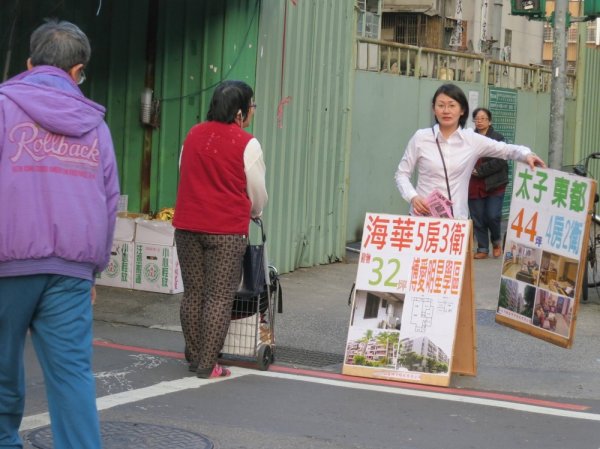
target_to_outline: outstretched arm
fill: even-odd
[[[531,169],[534,169],[536,165],[543,168],[547,167],[544,161],[538,156],[535,153],[531,152],[526,156],[526,160],[525,162],[529,165]]]
[[[541,158],[531,151],[531,149],[525,146],[510,144],[503,142],[499,142],[484,136],[477,134],[473,134],[473,141],[477,149],[479,156],[497,157],[505,159],[513,159],[525,162],[533,169],[537,166],[544,168],[546,168],[546,164]]]

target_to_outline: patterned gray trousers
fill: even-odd
[[[233,300],[241,279],[242,260],[247,244],[247,236],[198,233],[176,229],[175,236],[178,256],[181,268],[184,287],[184,294],[180,308],[180,318],[184,337],[191,365],[198,364],[198,370],[211,369],[216,363],[226,337],[231,319]]]

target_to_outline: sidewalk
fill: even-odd
[[[494,320],[499,286],[501,263],[500,259],[474,260],[475,301],[477,310],[478,374],[474,377],[453,375],[451,387],[585,399],[600,399],[600,351],[600,293],[591,289],[588,302],[580,304],[573,347],[567,350],[497,324]],[[276,362],[340,372],[346,339],[350,311],[348,296],[356,275],[358,254],[348,251],[346,262],[301,269],[281,276],[284,313],[276,316],[275,330],[276,344]],[[95,306],[95,320],[155,328],[180,332],[179,307],[182,294],[170,295],[98,286],[98,299]],[[321,365],[308,363],[311,358],[320,360]],[[181,347],[171,350],[182,351],[183,341],[181,337]]]

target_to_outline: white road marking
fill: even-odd
[[[233,368],[231,376],[219,379],[203,379],[191,376],[171,381],[166,381],[147,387],[129,390],[97,398],[97,408],[99,411],[109,409],[114,407],[182,391],[201,387],[251,374],[256,371],[240,368]],[[20,431],[30,430],[51,424],[48,412],[24,417],[21,424]]]
[[[50,420],[49,413],[43,413],[35,415],[24,417],[21,424],[20,431],[35,429],[41,427],[46,426],[50,424]]]
[[[105,396],[97,398],[97,410],[103,410],[169,394],[210,385],[219,382],[227,381],[249,375],[309,382],[313,383],[353,389],[387,393],[391,394],[425,398],[500,408],[538,414],[563,417],[583,420],[600,421],[600,414],[586,413],[511,402],[433,392],[351,382],[300,375],[265,371],[260,371],[238,367],[230,367],[232,373],[230,377],[219,379],[202,379],[191,376],[171,381],[166,381],[147,387]],[[30,430],[50,424],[48,412],[24,417],[20,429],[21,431]]]
[[[182,326],[180,325],[153,325],[148,327],[151,329],[156,329],[169,331],[182,332]]]
[[[249,374],[257,374],[267,377],[280,378],[292,380],[300,380],[315,383],[369,391],[383,392],[397,395],[419,397],[478,405],[501,408],[539,414],[595,421],[600,421],[600,414],[587,413],[532,405],[519,403],[443,393],[399,388],[379,385],[365,384],[291,374],[274,372],[260,372],[249,370]]]

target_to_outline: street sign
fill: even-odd
[[[584,5],[584,15],[586,16],[590,16],[595,17],[600,15],[600,0],[585,0]]]
[[[511,0],[511,15],[519,15],[533,17],[541,17],[545,16],[545,0]]]

